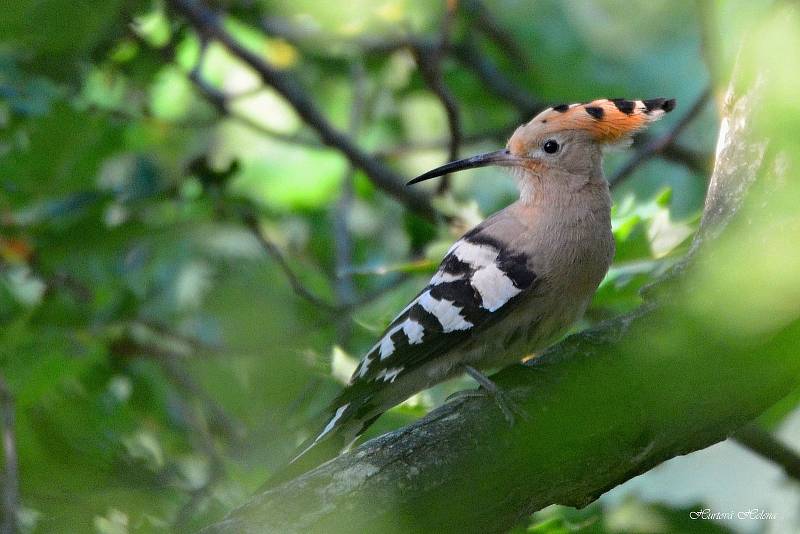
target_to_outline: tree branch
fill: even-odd
[[[201,77],[199,65],[189,73],[188,77],[200,93],[220,115],[229,117],[257,132],[286,143],[299,145],[310,148],[328,148],[316,139],[294,134],[288,134],[274,130],[254,120],[248,116],[237,112],[231,109],[230,103],[233,98],[213,86]]]
[[[695,101],[689,109],[675,125],[666,133],[660,137],[652,140],[648,143],[640,150],[625,164],[608,179],[609,183],[612,188],[618,186],[626,180],[641,165],[653,157],[674,146],[676,140],[682,131],[696,118],[711,96],[711,90],[708,86]],[[672,155],[675,156],[676,152],[673,150]]]
[[[546,107],[545,103],[511,80],[479,49],[473,36],[468,31],[459,43],[450,45],[446,51],[472,72],[489,91],[516,108],[522,120],[527,120]],[[444,104],[451,132],[460,130],[457,105],[450,92],[437,79],[437,72],[431,70],[437,63],[431,59],[439,51],[445,52],[437,42],[417,36],[408,36],[392,39],[367,36],[343,41],[365,54],[384,54],[403,49],[412,50],[420,65],[420,71],[429,87]],[[625,179],[639,166],[657,155],[684,165],[696,173],[704,173],[708,171],[705,155],[696,153],[677,144],[676,139],[687,124],[681,122],[678,129],[668,137],[651,140],[612,178],[611,182]],[[279,18],[264,18],[261,25],[266,33],[285,39],[297,46],[312,47],[316,50],[325,50],[336,36],[324,33],[317,29],[298,28]],[[449,138],[430,142],[411,142],[404,145],[379,150],[373,156],[379,158],[392,157],[410,150],[426,150],[432,148],[449,148],[449,160],[457,159],[452,133]],[[511,132],[504,130],[459,135],[460,144],[505,137]],[[479,21],[474,19],[475,13],[487,11],[479,2],[463,2],[464,10],[473,18],[473,22],[482,27]],[[300,142],[308,146],[310,141],[302,138],[295,141],[292,136],[283,136],[276,132],[264,131],[276,138],[285,137],[287,142]],[[513,50],[513,46],[500,46],[506,54],[513,59],[519,52]],[[689,113],[684,116],[688,120],[693,119],[695,115]],[[701,98],[694,104],[700,104],[706,101]],[[446,18],[443,30],[448,29]],[[259,127],[251,121],[250,126]]]
[[[190,523],[197,510],[203,502],[212,492],[215,486],[227,476],[224,459],[218,451],[213,439],[197,409],[180,396],[176,396],[174,400],[178,406],[185,421],[192,431],[190,436],[196,440],[199,451],[207,458],[209,465],[208,477],[203,485],[191,491],[188,499],[178,511],[172,523],[172,529],[176,532],[184,532]],[[178,373],[183,373],[182,368]]]
[[[442,149],[447,149],[451,142],[450,138],[444,138],[426,141],[411,141],[403,144],[399,144],[376,151],[374,156],[382,158],[393,158],[400,157],[409,152]],[[466,134],[462,136],[462,142],[464,145],[492,141],[504,144],[511,132],[507,127],[501,129],[489,130],[482,132],[478,132],[471,134]]]
[[[18,530],[17,521],[19,506],[19,467],[15,434],[15,405],[13,396],[4,379],[0,375],[0,429],[2,440],[4,458],[2,477],[2,523],[0,523],[0,534],[15,534]]]
[[[305,286],[289,265],[287,260],[277,245],[271,241],[264,232],[258,219],[253,213],[245,212],[241,214],[243,222],[257,240],[266,253],[278,264],[296,295],[314,305],[318,310],[333,314],[345,313],[370,303],[403,281],[405,277],[401,276],[381,287],[354,298],[348,302],[331,303],[314,293]],[[336,276],[354,274],[353,269],[339,271]]]
[[[334,252],[335,261],[334,284],[337,305],[341,307],[350,307],[355,300],[357,295],[351,271],[354,247],[349,222],[355,196],[354,186],[355,170],[351,165],[343,176],[340,194],[333,208],[332,216],[333,220]],[[367,90],[364,65],[359,61],[355,61],[351,68],[353,92],[348,128],[350,136],[357,138],[365,113],[365,103]],[[342,346],[346,346],[352,334],[352,317],[350,313],[346,313],[336,318],[337,343]]]
[[[511,103],[518,111],[523,120],[528,120],[546,106],[529,93],[508,79],[477,47],[473,38],[467,35],[462,43],[454,48],[455,54],[459,61],[475,73],[478,79],[492,92],[501,98]]]
[[[791,180],[774,180],[764,163],[766,142],[757,136],[754,120],[764,103],[763,84],[755,83],[746,93],[729,96],[727,124],[722,130],[701,227],[687,260],[671,271],[640,309],[565,340],[528,365],[506,368],[492,379],[526,411],[530,417],[509,429],[491,399],[463,398],[450,402],[410,426],[372,440],[294,480],[260,493],[206,533],[410,531],[461,532],[503,532],[531,513],[554,503],[582,507],[608,490],[670,458],[698,450],[725,439],[800,384],[800,360],[788,352],[800,342],[800,319],[793,314],[768,334],[733,339],[731,329],[720,326],[721,296],[743,289],[732,280],[703,295],[703,306],[710,304],[716,315],[703,315],[698,309],[696,277],[719,255],[715,245],[741,209],[756,176],[763,175],[774,196],[755,198],[747,213],[747,228],[752,228],[754,212],[767,217],[764,198],[778,198]],[[739,244],[753,257],[766,256],[760,233]]]
[[[437,213],[427,197],[404,186],[403,177],[355,145],[346,134],[336,129],[323,115],[303,89],[286,73],[276,69],[267,63],[257,54],[246,48],[233,38],[223,27],[216,14],[194,0],[168,0],[169,5],[188,20],[200,34],[217,41],[227,48],[230,52],[254,70],[265,84],[276,90],[292,107],[299,116],[318,133],[323,143],[337,149],[355,166],[363,170],[373,183],[379,188],[425,219],[432,221],[436,220]]]
[[[277,245],[270,240],[264,232],[256,216],[251,213],[243,213],[242,218],[245,225],[257,240],[266,253],[273,259],[284,274],[296,295],[314,305],[317,309],[331,313],[335,313],[341,310],[342,308],[319,297],[306,288],[291,268]]]
[[[453,0],[445,0],[445,12],[443,16],[439,42],[433,46],[424,46],[419,43],[413,48],[418,65],[423,78],[430,89],[442,104],[447,117],[450,134],[448,161],[453,161],[457,160],[462,137],[458,104],[456,99],[445,83],[443,75],[442,63],[450,47],[450,34],[457,3]],[[441,194],[449,189],[450,175],[444,175],[438,184],[437,193]]]
[[[786,475],[800,482],[800,454],[791,449],[771,434],[756,424],[752,424],[744,427],[735,434],[732,439],[758,455],[782,468]]]
[[[449,43],[447,51],[462,64],[472,71],[487,89],[516,108],[524,121],[547,106],[523,88],[514,83],[489,59],[479,50],[473,37],[467,32],[462,42],[455,44]],[[385,54],[408,48],[416,56],[425,56],[440,46],[435,41],[418,36],[403,36],[392,38],[364,36],[343,41],[364,54]],[[299,28],[280,18],[264,18],[260,24],[267,34],[283,38],[297,46],[304,46],[307,50],[310,44],[315,50],[327,50],[331,41],[338,38],[334,35],[328,34],[316,29]],[[463,136],[463,142],[477,136]],[[451,140],[440,143],[446,147]],[[480,22],[472,18],[474,23],[480,25]]]
[[[124,333],[114,339],[110,345],[110,351],[115,357],[126,358],[149,357],[159,364],[166,378],[172,383],[176,390],[201,403],[209,422],[214,429],[224,436],[228,443],[239,445],[247,432],[242,422],[227,412],[190,374],[182,362],[186,359],[186,355],[166,345],[152,334],[161,335],[145,324],[137,321],[129,324]]]
[[[516,42],[513,36],[509,33],[496,21],[494,17],[480,0],[464,0],[464,9],[474,20],[475,24],[480,31],[497,44],[514,64],[518,65],[520,69],[526,69],[530,68],[530,61],[529,57],[525,52]]]

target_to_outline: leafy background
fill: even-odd
[[[359,357],[393,316],[415,294],[459,232],[514,200],[513,180],[492,168],[460,174],[443,190],[432,184],[421,188],[442,216],[434,223],[390,197],[338,150],[325,146],[292,106],[234,55],[159,1],[104,2],[41,0],[3,3],[0,9],[0,368],[4,414],[13,413],[21,492],[16,524],[22,532],[164,532],[197,530],[245,501],[306,435],[308,422],[343,385]],[[627,151],[609,153],[605,166],[613,186],[617,258],[579,329],[638,306],[638,290],[682,256],[697,225],[712,162],[717,126],[716,99],[726,84],[742,27],[775,2],[647,1],[485,1],[357,0],[341,3],[300,0],[215,0],[227,32],[265,62],[294,80],[333,125],[382,164],[407,179],[458,154],[498,149],[515,127],[545,105],[604,97],[677,97],[679,108]],[[798,491],[774,468],[727,443],[634,479],[584,511],[550,508],[519,524],[518,532],[668,532],[789,531],[797,527]],[[781,522],[768,523],[688,521],[688,512],[712,504],[725,510],[754,501],[746,481],[760,480],[759,502],[780,507]],[[370,436],[407,424],[471,382],[460,379],[420,394],[380,418]],[[768,421],[791,441],[800,441],[794,398]],[[460,144],[452,146],[452,114],[457,115]],[[697,469],[708,469],[712,480],[698,484]],[[736,477],[724,466],[739,465]]]

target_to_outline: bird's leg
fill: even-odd
[[[465,391],[458,394],[458,396],[474,397],[478,396],[482,397],[491,396],[503,414],[510,427],[515,424],[515,413],[524,419],[528,419],[528,414],[503,392],[498,386],[482,373],[474,367],[467,365],[463,365],[464,369],[467,374],[480,385],[482,389]]]

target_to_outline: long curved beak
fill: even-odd
[[[429,171],[409,181],[406,185],[411,185],[436,177],[451,173],[473,168],[493,165],[502,166],[515,166],[520,165],[523,159],[510,153],[509,149],[503,149],[496,151],[482,154],[449,163]]]

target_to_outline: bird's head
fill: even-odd
[[[504,149],[474,156],[447,164],[427,172],[410,181],[408,185],[450,173],[472,168],[493,165],[507,167],[522,181],[549,175],[562,176],[588,177],[600,169],[602,149],[610,145],[618,145],[628,143],[631,136],[676,107],[674,99],[657,98],[647,100],[601,99],[584,104],[560,105],[547,108],[527,123],[517,128]]]

